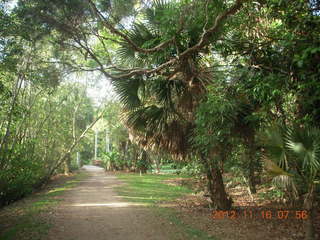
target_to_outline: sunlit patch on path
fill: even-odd
[[[76,204],[71,205],[69,206],[78,207],[121,207],[138,206],[145,206],[145,204],[130,203],[122,202],[114,202],[110,203],[92,203]]]

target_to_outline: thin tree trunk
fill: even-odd
[[[255,171],[255,162],[254,153],[253,153],[250,151],[251,152],[248,157],[249,157],[249,166],[248,181],[250,190],[252,194],[255,194],[256,192],[256,188]]]
[[[47,176],[45,176],[44,181],[47,181],[54,173],[65,161],[68,156],[82,139],[84,138],[86,134],[104,114],[105,110],[91,123],[90,124],[82,133],[77,139],[75,139],[66,152],[61,155],[56,164],[56,165],[49,170]]]
[[[141,157],[140,161],[144,164],[142,165],[140,165],[139,169],[140,173],[146,173],[147,171],[147,166],[146,168],[147,162],[147,158],[148,158],[147,154],[145,150],[142,150]]]
[[[11,133],[10,130],[12,122],[13,114],[14,111],[18,100],[18,96],[22,87],[23,79],[22,77],[18,76],[14,89],[13,88],[14,95],[11,102],[10,109],[8,114],[7,123],[5,129],[5,133],[2,139],[0,139],[0,154],[2,154],[0,164],[0,169],[1,169],[6,159],[9,138]]]
[[[161,161],[161,156],[160,155],[156,155],[154,159],[154,162],[156,166],[156,173],[159,174],[160,173]]]
[[[248,171],[246,175],[248,180],[250,190],[252,194],[255,194],[256,192],[256,184],[255,173],[256,159],[255,157],[256,153],[256,149],[254,141],[254,131],[252,130],[253,131],[248,131],[247,136],[245,142],[246,147],[245,145],[246,151],[245,149],[246,155],[245,153],[247,160],[248,158],[248,167],[247,171]]]

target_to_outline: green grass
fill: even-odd
[[[120,174],[116,176],[128,184],[124,185],[117,188],[118,193],[125,199],[129,201],[147,204],[154,204],[158,202],[168,201],[173,200],[184,195],[193,192],[189,189],[181,186],[171,186],[163,183],[163,181],[168,180],[173,178],[177,178],[177,175],[161,175],[145,174],[141,176],[138,174]]]
[[[166,174],[174,174],[178,172],[182,172],[181,171],[180,167],[176,166],[175,168],[173,164],[163,164],[165,165],[161,165],[160,170],[161,173]],[[151,173],[155,173],[156,171],[156,166],[154,165],[152,165],[152,169],[149,169],[148,172]]]
[[[64,200],[60,196],[66,191],[71,189],[80,181],[87,177],[87,173],[81,172],[76,175],[70,180],[59,186],[53,188],[44,192],[34,195],[30,196],[25,202],[17,202],[6,208],[3,215],[0,214],[0,222],[7,224],[5,230],[1,229],[0,225],[0,240],[14,240],[18,239],[23,240],[38,240],[42,239],[47,233],[51,226],[51,225],[48,219],[44,217],[42,217],[42,213],[48,212],[61,201]]]
[[[173,236],[172,239],[182,239],[178,237],[179,233],[185,234],[185,239],[206,240],[212,240],[217,239],[210,236],[206,233],[191,226],[184,223],[178,216],[178,212],[173,208],[161,207],[160,203],[168,202],[193,192],[192,190],[182,186],[176,186],[165,184],[163,181],[175,178],[187,178],[186,176],[167,174],[162,175],[152,174],[145,174],[141,176],[138,174],[118,174],[117,177],[126,183],[116,188],[116,190],[122,198],[131,202],[143,204],[147,206],[151,206],[154,213],[175,225],[177,229],[177,236]]]

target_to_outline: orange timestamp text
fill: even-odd
[[[308,211],[304,210],[250,210],[228,210],[230,211],[214,210],[211,215],[212,219],[236,219],[240,218],[253,219],[278,219],[282,220],[291,219],[304,220],[308,219]]]

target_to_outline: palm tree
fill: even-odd
[[[193,54],[168,69],[155,75],[143,76],[138,76],[122,79],[117,79],[112,82],[124,108],[124,119],[131,133],[140,144],[148,148],[156,148],[160,146],[166,149],[174,155],[182,157],[186,155],[188,147],[187,135],[189,134],[193,124],[193,113],[198,101],[197,99],[204,91],[204,83],[208,78],[208,73],[202,70],[201,57]],[[134,23],[132,28],[127,34],[130,38],[137,46],[151,48],[157,45],[161,42],[165,42],[169,36],[170,32],[175,32],[175,26],[163,26],[163,22],[158,22],[168,16],[173,21],[177,21],[176,15],[173,18],[173,12],[179,12],[179,5],[172,2],[162,1],[155,1],[151,7],[146,9],[143,21],[138,23]],[[193,35],[186,34],[180,41],[176,41],[176,46],[169,46],[160,51],[152,54],[136,53],[128,43],[124,41],[118,51],[118,59],[126,68],[145,68],[159,66],[188,48],[188,44],[197,33],[192,33]]]
[[[299,195],[304,197],[302,207],[309,212],[309,216],[305,222],[305,240],[315,240],[315,235],[313,227],[314,212],[314,208],[316,201],[316,185],[319,184],[320,176],[320,129],[316,128],[298,127],[281,127],[277,126],[269,129],[266,133],[266,147],[267,153],[265,157],[266,159],[266,168],[276,176],[286,176],[286,179],[290,180],[300,187],[299,190]],[[282,183],[287,185],[287,180]]]
[[[207,85],[214,78],[211,70],[205,63],[205,59],[198,53],[192,53],[181,59],[171,66],[156,74],[145,76],[138,76],[113,80],[113,84],[123,105],[123,119],[135,141],[145,149],[156,151],[165,150],[178,159],[185,159],[193,150],[190,139],[195,125],[195,111],[200,101],[205,95]],[[164,26],[161,20],[170,18],[172,22],[180,20],[176,16],[180,11],[181,6],[175,2],[155,1],[151,7],[146,10],[145,19],[139,23],[134,23],[132,29],[126,34],[136,46],[151,48],[171,38],[170,33],[176,33],[175,24]],[[200,23],[192,24],[190,20],[188,30],[182,31],[175,38],[175,45],[169,45],[161,50],[151,54],[137,53],[128,42],[123,42],[118,51],[119,63],[128,68],[156,68],[187,49],[200,39],[203,29],[198,27]],[[202,162],[207,169],[208,184],[211,198],[218,208],[226,209],[231,207],[231,202],[225,191],[220,168],[210,160],[213,156],[201,156]],[[121,69],[118,74],[122,74],[126,70]],[[207,21],[204,17],[201,21]]]

